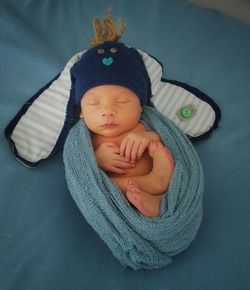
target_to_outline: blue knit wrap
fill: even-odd
[[[92,146],[90,133],[82,119],[71,129],[66,141],[64,149],[64,160],[67,183],[72,196],[84,217],[104,241],[121,264],[136,269],[143,268],[150,269],[163,267],[172,261],[172,257],[187,248],[194,239],[196,235],[202,219],[202,199],[204,188],[203,172],[200,161],[192,145],[185,135],[171,122],[153,108],[145,106],[141,118],[150,128],[158,133],[162,141],[171,151],[175,161],[175,169],[170,186],[162,201],[160,216],[153,218],[145,217],[134,208],[130,204],[119,189],[97,164]]]

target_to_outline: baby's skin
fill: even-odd
[[[174,161],[170,152],[167,147],[162,144],[158,135],[152,131],[148,131],[140,121],[141,109],[139,99],[133,92],[126,88],[114,85],[103,85],[89,90],[82,99],[81,104],[81,116],[92,133],[92,142],[96,157],[97,163],[118,186],[129,201],[134,206],[144,215],[150,217],[155,217],[159,215],[162,198],[164,193],[168,189],[174,169]]]
[[[132,161],[120,154],[120,139],[112,140],[108,140],[113,142],[106,143],[104,138],[96,135],[93,139],[93,144],[99,166],[105,170],[107,174],[118,186],[128,199],[140,212],[149,217],[154,217],[159,215],[161,202],[164,193],[167,189],[171,180],[174,167],[173,159],[168,149],[159,141],[151,141],[140,159]],[[110,171],[108,169],[104,164],[108,164],[108,159],[113,161],[123,168],[121,173],[117,174]],[[104,157],[106,153],[107,159]]]

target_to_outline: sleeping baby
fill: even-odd
[[[71,71],[74,94],[76,103],[80,105],[81,109],[80,115],[91,133],[93,146],[98,166],[105,171],[126,197],[133,206],[146,216],[154,217],[159,215],[161,202],[163,195],[167,190],[170,183],[174,168],[174,162],[171,154],[167,147],[163,145],[158,134],[154,132],[141,121],[141,115],[144,105],[149,105],[150,80],[142,58],[137,50],[117,41],[103,41],[84,53],[79,62],[75,64]]]

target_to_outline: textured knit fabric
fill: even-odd
[[[199,159],[191,143],[175,125],[153,108],[145,106],[142,115],[142,119],[152,130],[157,131],[163,142],[171,151],[175,161],[175,169],[169,189],[164,195],[161,206],[161,212],[159,216],[154,218],[145,217],[130,204],[118,188],[105,173],[103,170],[99,169],[96,162],[89,131],[83,121],[81,120],[71,129],[66,141],[64,149],[64,160],[67,183],[72,196],[84,217],[109,247],[115,257],[125,266],[129,266],[135,269],[144,268],[150,269],[157,268],[167,265],[172,261],[172,257],[187,248],[195,237],[202,219],[202,198],[204,189],[203,172]]]
[[[150,96],[150,83],[148,73],[142,58],[139,52],[135,48],[129,47],[122,43],[106,42],[105,43],[94,47],[85,52],[82,57],[71,69],[72,87],[72,91],[76,104],[80,104],[81,97],[91,88],[101,85],[113,84],[125,87],[133,91],[140,99],[142,105],[148,104],[148,93]]]

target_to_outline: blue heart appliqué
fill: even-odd
[[[111,65],[113,62],[113,58],[111,57],[106,57],[108,58],[105,57],[102,59],[102,63],[107,66]]]

